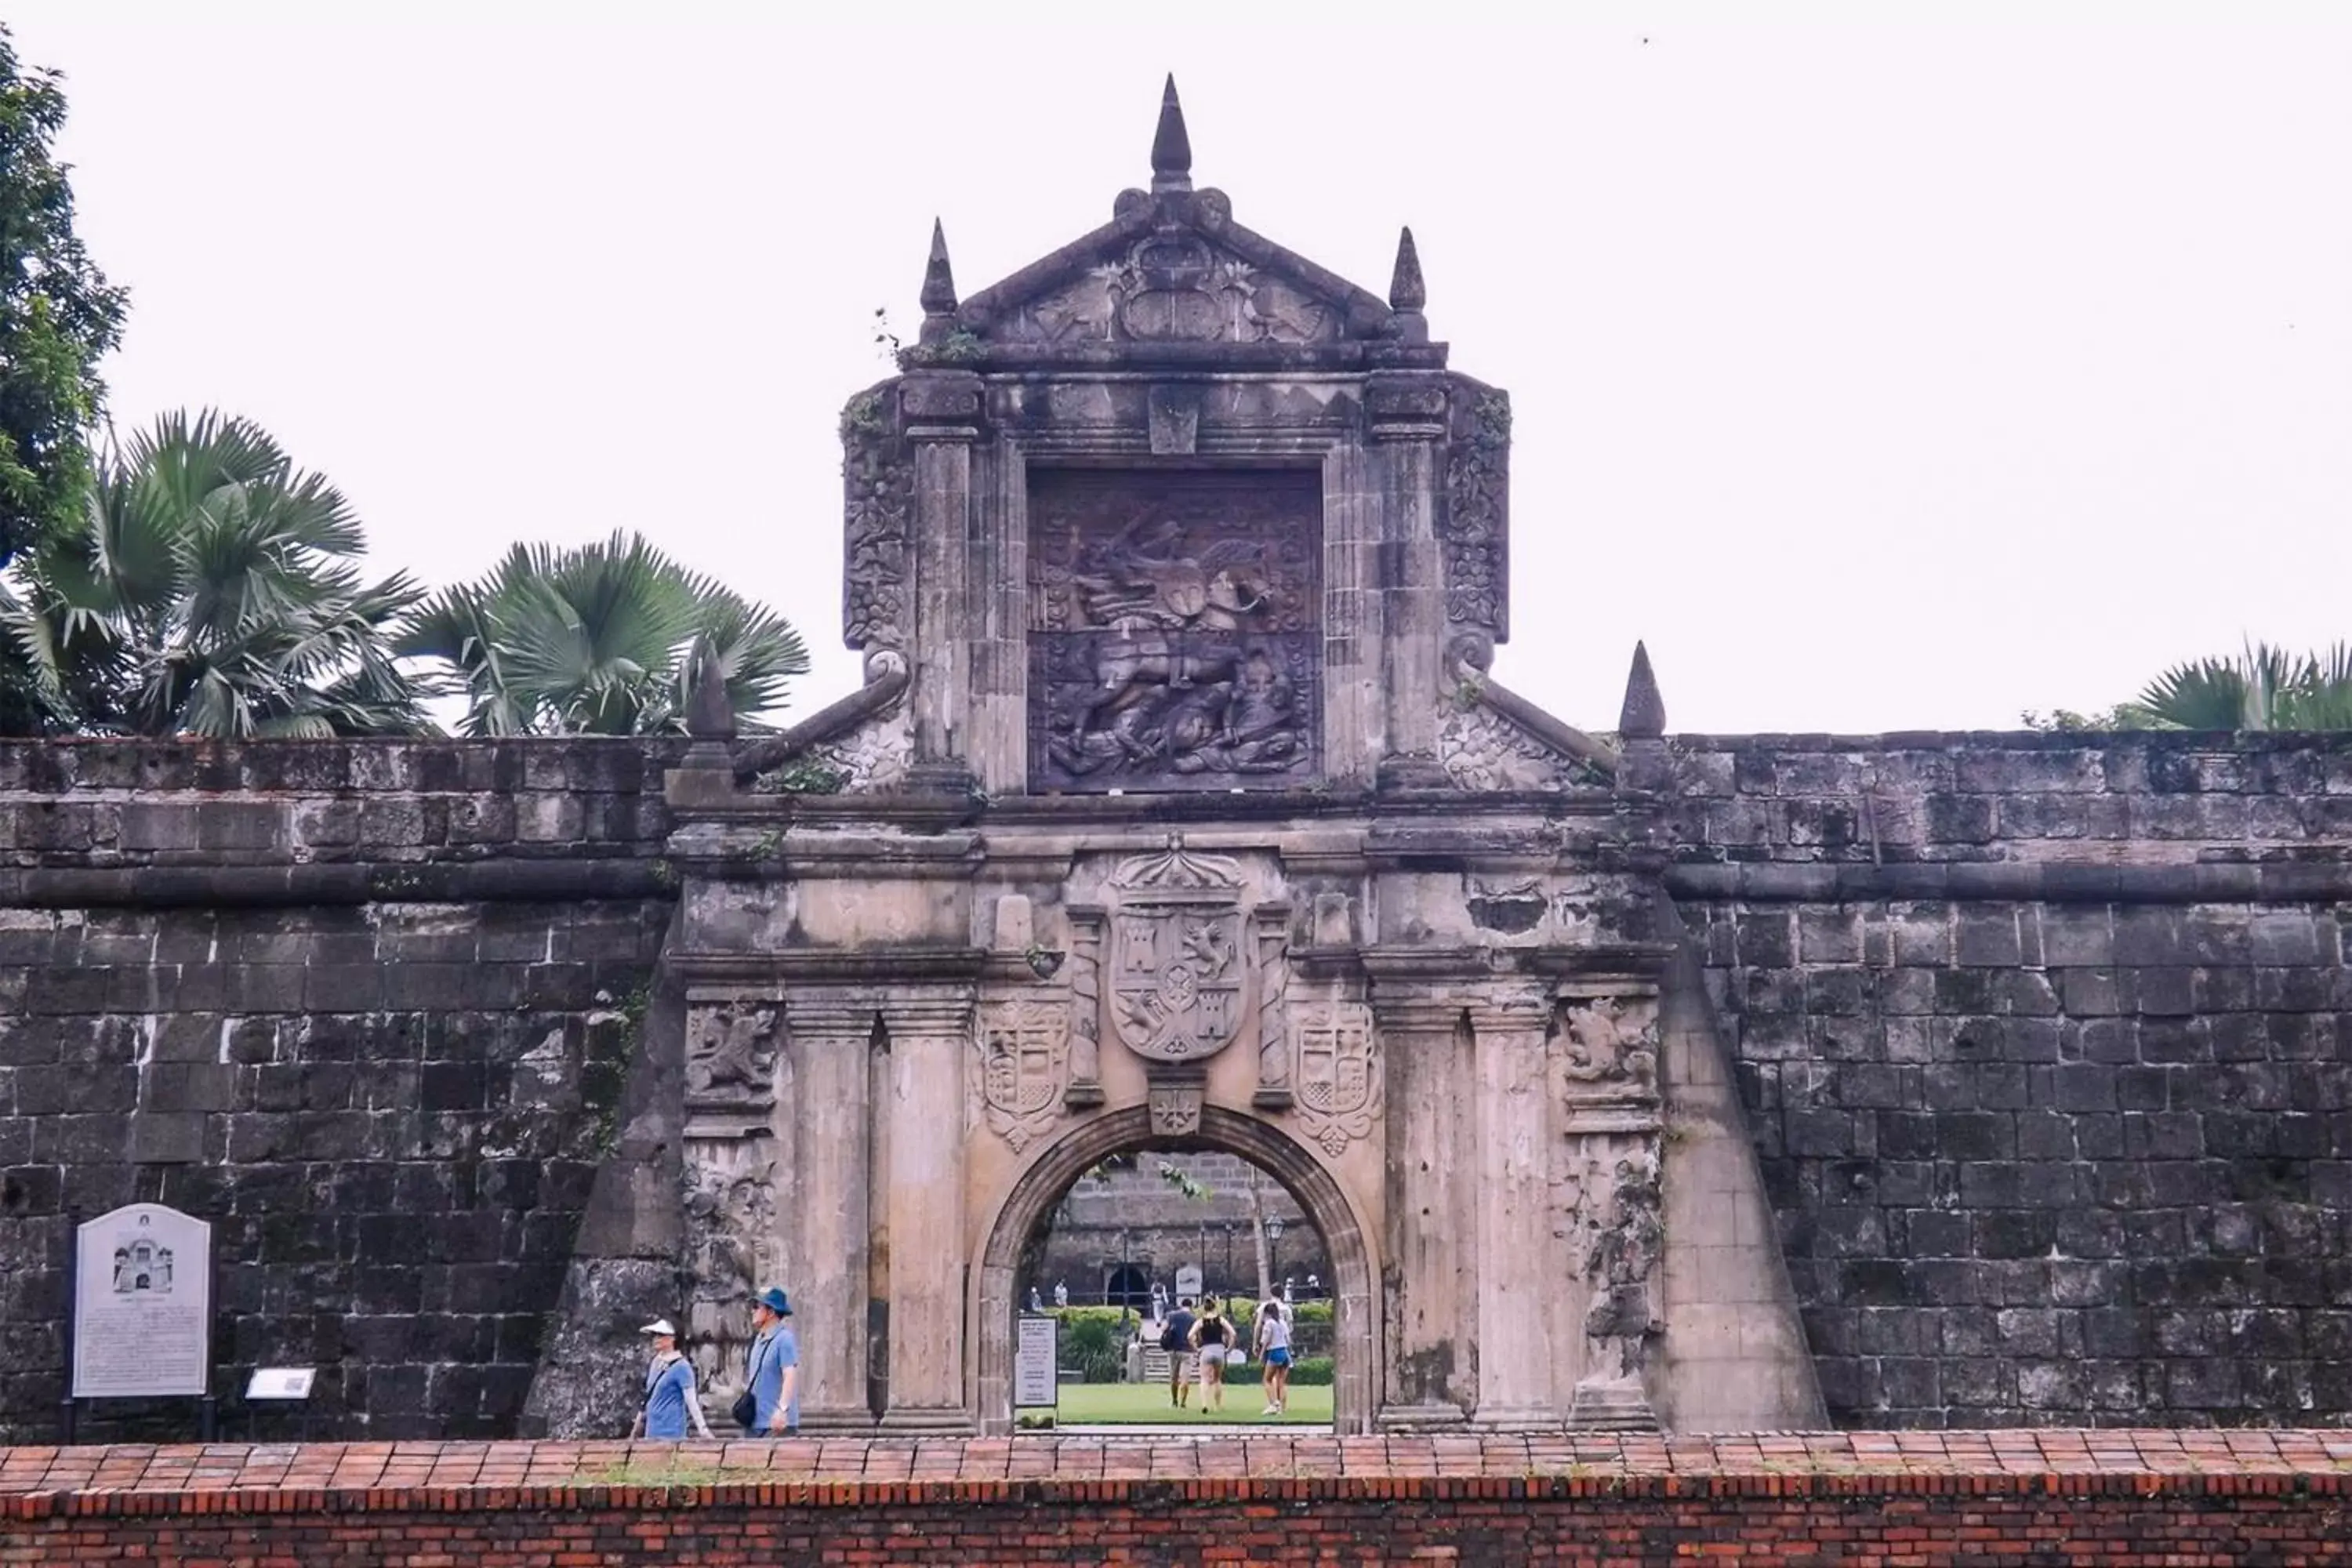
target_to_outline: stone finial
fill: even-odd
[[[694,672],[688,713],[688,733],[697,741],[730,741],[737,735],[736,717],[727,689],[723,662],[713,645],[706,638],[698,640],[692,655]]]
[[[1409,226],[1401,230],[1388,300],[1392,310],[1417,312],[1424,310],[1426,302],[1425,283],[1412,235]]]
[[[1657,739],[1664,735],[1666,713],[1644,645],[1638,639],[1628,677],[1618,728],[1621,740]]]
[[[947,316],[956,311],[958,303],[942,224],[936,218],[919,301],[927,316]]]
[[[1172,73],[1167,77],[1158,124],[1151,150],[1152,192],[1190,192],[1192,188],[1190,174],[1192,156],[1189,137]]]

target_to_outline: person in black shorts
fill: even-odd
[[[1202,1411],[1222,1411],[1223,1405],[1223,1379],[1226,1352],[1231,1334],[1231,1326],[1214,1298],[1204,1298],[1200,1316],[1190,1331],[1189,1342],[1197,1353],[1199,1379],[1202,1384]]]

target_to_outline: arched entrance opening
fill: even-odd
[[[1213,1106],[1204,1107],[1197,1132],[1176,1137],[1154,1131],[1146,1107],[1109,1112],[1075,1128],[1040,1154],[1013,1184],[992,1219],[973,1293],[974,1335],[978,1347],[976,1403],[982,1428],[992,1433],[1013,1430],[1013,1364],[1015,1325],[1041,1237],[1066,1194],[1092,1169],[1113,1155],[1149,1152],[1220,1152],[1238,1156],[1274,1179],[1304,1213],[1322,1242],[1328,1261],[1334,1422],[1341,1433],[1370,1431],[1378,1378],[1374,1289],[1378,1276],[1369,1230],[1327,1168],[1308,1151],[1264,1121]]]

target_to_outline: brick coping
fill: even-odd
[[[1534,1434],[1345,1437],[1247,1433],[1224,1441],[1150,1443],[1113,1438],[1031,1436],[1005,1438],[809,1438],[775,1442],[423,1442],[0,1448],[0,1518],[170,1513],[501,1510],[557,1506],[630,1510],[732,1504],[818,1508],[929,1503],[1112,1502],[1153,1498],[1244,1500],[1777,1496],[1949,1492],[2089,1495],[2352,1495],[2352,1429],[2004,1429],[1985,1431],[1775,1433],[1715,1436]]]

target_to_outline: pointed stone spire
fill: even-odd
[[[1423,310],[1426,303],[1425,283],[1412,235],[1409,226],[1401,229],[1388,301],[1393,310],[1417,312]]]
[[[942,224],[936,218],[919,302],[928,316],[951,315],[956,310],[958,303]]]
[[[694,672],[688,701],[688,731],[698,741],[731,741],[737,734],[736,716],[727,689],[723,663],[709,638],[699,638],[690,657]]]
[[[1192,188],[1190,174],[1192,156],[1189,138],[1172,73],[1166,79],[1160,116],[1151,151],[1152,192],[1190,192]]]
[[[1621,740],[1645,740],[1661,738],[1664,731],[1665,710],[1644,645],[1638,639],[1628,678],[1618,728]]]

